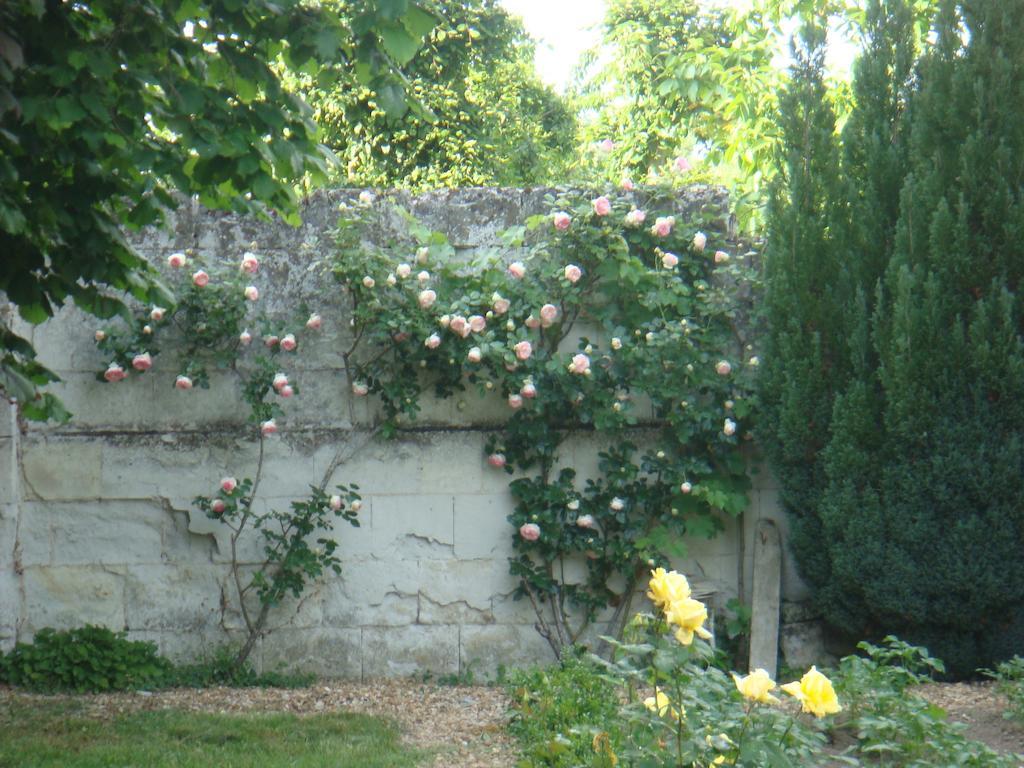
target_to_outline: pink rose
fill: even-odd
[[[216,514],[221,514],[226,510],[226,505],[224,501],[220,499],[216,499],[211,502],[211,511]]]
[[[567,230],[571,224],[571,218],[567,212],[560,211],[553,214],[552,221],[555,229],[562,231]]]
[[[622,343],[621,339],[617,337],[613,337],[611,340],[611,346],[613,350],[620,350],[622,347]]]
[[[540,312],[541,324],[545,327],[550,326],[557,318],[559,314],[558,308],[554,305],[549,303],[542,306]]]
[[[605,152],[611,152],[614,147],[614,142],[610,138],[606,138],[599,142],[597,146],[600,151]]]
[[[486,328],[486,319],[480,315],[472,315],[469,319],[469,326],[471,331],[475,333],[480,333]]]
[[[272,381],[272,387],[277,391],[288,385],[289,381],[287,375],[281,372],[275,374]]]
[[[449,324],[449,329],[453,332],[464,336],[468,334],[469,326],[467,321],[463,316],[456,315],[451,318]]]
[[[492,308],[495,314],[502,315],[508,311],[510,307],[510,301],[500,296],[500,295],[496,293],[492,295]]]
[[[479,363],[482,358],[482,353],[480,347],[473,347],[468,351],[467,358],[471,363]]]
[[[272,348],[278,345],[279,341],[279,337],[275,335],[268,335],[263,338],[265,346]]]
[[[161,307],[154,307],[150,313],[150,317],[152,321],[158,322],[163,321],[165,314],[165,309]]]
[[[395,271],[398,278],[403,279],[408,278],[411,274],[411,266],[406,263],[402,263],[397,266]]]
[[[283,398],[288,398],[292,397],[294,393],[294,388],[290,385],[284,385],[279,391],[280,396]]]
[[[531,329],[536,329],[540,327],[541,321],[532,314],[524,321],[526,326]]]
[[[705,249],[707,241],[707,236],[702,232],[698,231],[694,236],[692,243],[695,250],[700,252]]]
[[[596,522],[592,515],[587,514],[579,516],[576,520],[576,526],[587,529],[591,529],[596,526]]]
[[[520,279],[525,275],[526,269],[525,265],[519,261],[515,261],[510,264],[507,269],[508,273],[515,279]]]
[[[729,254],[720,250],[715,252],[714,257],[714,262],[717,264],[727,263],[730,259]]]
[[[643,224],[646,218],[646,213],[642,210],[638,209],[634,209],[627,213],[624,220],[627,226],[638,227]]]
[[[565,279],[571,283],[575,283],[582,278],[582,271],[580,267],[574,264],[570,264],[565,267],[564,272]]]
[[[441,339],[439,335],[435,333],[426,338],[424,345],[430,349],[435,349],[441,344]]]
[[[322,319],[320,315],[316,313],[312,313],[306,322],[307,329],[314,330],[320,330],[322,326]]]
[[[106,338],[107,334],[102,330],[96,330],[94,334],[94,338],[96,342],[101,342]]]
[[[720,375],[725,376],[730,374],[732,369],[731,364],[726,360],[722,360],[717,363],[715,368],[716,372]]]
[[[733,435],[736,431],[737,426],[735,422],[730,419],[725,419],[723,426],[723,433],[728,436]]]
[[[257,301],[259,297],[259,291],[257,287],[252,285],[248,285],[244,290],[244,295],[247,300],[252,301]]]
[[[350,507],[353,512],[357,512],[361,510],[362,506],[362,500],[357,499],[352,501]]]
[[[353,382],[351,389],[354,395],[361,397],[367,395],[369,390],[367,384],[363,382]]]
[[[691,493],[693,485],[687,481],[680,484],[680,490],[683,494],[687,494]]]
[[[684,173],[692,169],[687,159],[683,156],[677,156],[674,161],[673,166],[676,172]]]
[[[677,256],[671,253],[665,253],[662,257],[662,263],[667,270],[678,266],[679,260]]]
[[[226,493],[230,493],[234,491],[237,486],[237,480],[233,477],[224,477],[220,482],[220,486],[222,490]]]
[[[259,264],[256,256],[252,253],[246,252],[243,256],[240,266],[241,270],[249,274],[255,274],[258,270]]]
[[[246,329],[239,336],[239,340],[241,344],[246,346],[250,344],[253,338],[251,333]]]
[[[608,215],[611,211],[611,205],[609,200],[604,195],[593,200],[592,201],[592,205],[594,212],[597,216],[603,216]]]
[[[138,354],[133,357],[132,364],[133,368],[141,372],[149,369],[152,365],[151,355],[147,352],[145,353]]]
[[[432,306],[435,302],[437,298],[437,295],[435,291],[431,289],[427,289],[420,292],[418,296],[418,303],[421,308],[426,309]]]
[[[175,269],[183,267],[187,262],[187,256],[183,253],[173,253],[168,258],[168,265]]]
[[[204,287],[208,284],[210,279],[208,274],[203,270],[200,269],[193,274],[192,281],[197,287]]]
[[[578,374],[585,375],[590,373],[590,358],[585,354],[580,353],[575,355],[572,359],[569,369],[570,372]]]
[[[126,378],[126,374],[121,366],[116,363],[111,363],[108,367],[104,374],[104,377],[107,382],[114,383],[118,382]]]
[[[622,499],[618,497],[614,497],[610,503],[610,508],[614,511],[620,511],[625,507],[625,503]]]
[[[343,501],[340,495],[332,495],[329,500],[329,506],[331,510],[337,511],[341,510],[343,506]]]
[[[446,314],[439,318],[439,324],[444,328],[449,328],[451,321],[451,317]]]
[[[297,347],[297,342],[293,334],[289,333],[282,338],[280,342],[281,348],[287,351],[292,351]]]
[[[674,217],[658,217],[651,229],[652,234],[661,237],[665,237],[669,235],[674,225]]]
[[[518,359],[524,361],[530,358],[532,354],[532,344],[528,341],[524,340],[515,344],[513,348],[516,356]]]
[[[624,191],[629,192],[634,190],[635,188],[634,182],[628,178],[623,178],[620,183],[620,188]]]
[[[180,390],[189,390],[193,387],[193,383],[191,379],[187,376],[183,375],[177,375],[175,382],[175,387]]]
[[[421,270],[417,275],[417,281],[421,283],[429,282],[430,278],[430,273],[425,270]]]
[[[528,380],[523,385],[520,391],[522,397],[529,399],[534,398],[537,392],[536,388],[533,382]]]
[[[541,534],[541,529],[536,523],[525,523],[520,527],[519,532],[523,539],[529,541],[535,541],[539,539]]]
[[[260,428],[261,435],[265,437],[274,434],[279,430],[274,419],[270,419],[261,423]]]
[[[375,281],[373,277],[369,276],[363,276],[362,283],[365,288],[372,289],[375,285]]]
[[[511,409],[516,410],[522,407],[523,403],[523,399],[522,395],[512,393],[508,397],[508,404]]]
[[[487,460],[489,465],[496,468],[503,468],[506,464],[506,457],[501,453],[493,453],[489,455]]]

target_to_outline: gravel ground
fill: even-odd
[[[406,680],[383,680],[364,683],[325,681],[305,689],[214,688],[201,690],[181,689],[167,691],[88,695],[72,697],[86,703],[90,714],[104,719],[123,713],[144,710],[175,709],[189,711],[225,713],[263,712],[290,712],[301,715],[338,711],[355,711],[387,717],[398,723],[408,744],[438,752],[434,766],[459,766],[463,768],[510,768],[519,759],[514,744],[504,728],[508,717],[508,702],[501,688],[477,686],[451,687],[417,683]],[[41,699],[51,700],[70,697],[40,697],[0,687],[0,704],[13,699],[23,702]]]
[[[946,711],[951,721],[963,723],[967,728],[966,734],[971,738],[985,743],[994,749],[1007,753],[1024,753],[1024,722],[1006,719],[1003,713],[1009,709],[1009,701],[995,689],[996,682],[988,682],[929,684],[918,689],[918,694]]]

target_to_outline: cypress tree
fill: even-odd
[[[873,4],[871,43],[857,71],[857,107],[843,134],[839,179],[820,185],[832,196],[827,226],[843,266],[829,280],[844,287],[833,310],[840,319],[832,355],[845,346],[843,365],[810,367],[830,396],[830,419],[804,472],[816,478],[803,497],[783,495],[798,528],[813,532],[818,553],[794,539],[794,553],[829,621],[853,633],[870,637],[892,632],[927,645],[961,675],[1024,648],[1024,517],[1024,322],[1019,291],[1024,254],[1024,4],[999,0],[943,1],[935,21],[935,42],[911,71],[913,28],[900,3]],[[795,475],[779,456],[793,455],[792,435],[777,414],[792,393],[764,377],[769,454],[786,488]],[[807,350],[792,360],[790,327],[816,319],[803,307],[783,315],[769,302],[771,371],[809,368]],[[775,264],[768,274],[770,293],[786,289],[786,265]],[[790,269],[802,269],[822,256],[801,250]],[[773,211],[773,217],[799,217],[792,205]]]

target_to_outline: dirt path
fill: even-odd
[[[967,727],[966,735],[972,739],[983,742],[992,748],[1007,753],[1024,753],[1024,723],[1004,718],[1003,714],[1010,706],[1005,697],[997,691],[995,682],[979,682],[975,683],[939,683],[922,686],[917,692],[924,698],[946,711],[951,721],[962,723]]]
[[[505,730],[507,719],[507,700],[501,688],[477,686],[452,687],[415,683],[408,680],[383,680],[369,683],[325,681],[305,689],[214,688],[200,690],[182,689],[149,693],[127,693],[74,696],[75,701],[86,702],[91,714],[104,718],[134,711],[172,709],[188,711],[226,713],[267,712],[290,712],[301,715],[338,711],[356,711],[390,718],[398,722],[407,744],[438,751],[434,766],[458,766],[466,768],[508,768],[515,765],[517,757],[513,742]],[[0,702],[13,698],[23,701],[44,698],[0,687]],[[44,697],[48,700],[73,697]]]

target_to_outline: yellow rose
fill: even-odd
[[[793,682],[780,686],[782,690],[795,697],[801,702],[803,711],[812,713],[819,718],[839,712],[841,708],[830,680],[813,666],[798,682]]]
[[[649,710],[657,713],[660,717],[664,717],[670,712],[673,719],[680,720],[685,716],[685,710],[680,711],[671,705],[671,701],[665,693],[657,689],[655,696],[646,698],[644,702],[645,707]]]
[[[769,692],[775,688],[776,684],[771,678],[767,671],[759,668],[745,677],[741,677],[733,673],[735,684],[738,690],[745,698],[762,703],[778,702],[776,697],[772,696]]]
[[[690,587],[685,576],[674,571],[666,572],[664,568],[659,567],[652,572],[647,595],[657,607],[664,609],[672,602],[690,597]]]
[[[665,609],[666,620],[677,626],[676,638],[682,645],[691,645],[695,633],[703,639],[709,639],[713,636],[703,626],[708,616],[706,606],[697,600],[688,597],[671,603]]]

